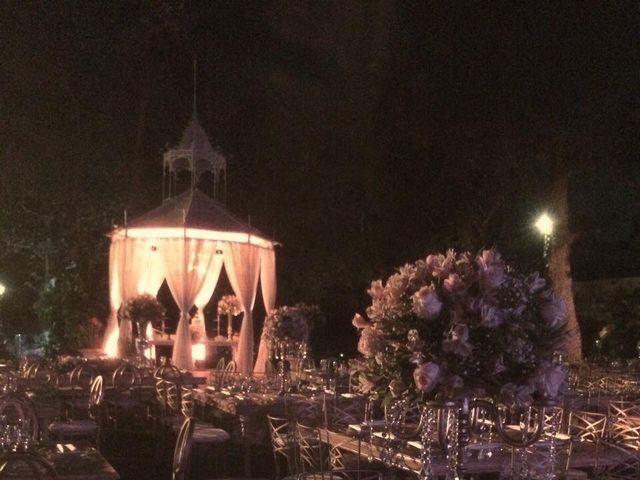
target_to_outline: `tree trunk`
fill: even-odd
[[[566,359],[573,363],[582,361],[582,345],[580,328],[576,314],[573,294],[570,259],[571,249],[574,237],[569,228],[568,181],[569,175],[563,160],[559,159],[556,163],[550,197],[550,203],[555,222],[548,259],[548,274],[555,292],[565,301],[567,316],[567,327],[569,334],[565,348]]]

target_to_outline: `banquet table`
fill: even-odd
[[[204,407],[208,407],[213,410],[213,415],[226,424],[230,425],[234,430],[242,445],[243,453],[243,467],[245,476],[250,477],[252,469],[251,464],[251,452],[253,444],[263,444],[268,441],[266,436],[267,434],[266,415],[285,416],[287,408],[285,397],[270,393],[248,393],[244,394],[234,393],[228,390],[217,390],[211,387],[202,386],[194,390],[194,400]]]
[[[37,452],[47,459],[53,465],[59,480],[118,480],[120,476],[113,467],[101,453],[87,444],[65,444],[47,443],[37,447]]]
[[[511,447],[501,443],[468,445],[468,454],[465,459],[464,470],[467,474],[480,475],[494,474],[500,478],[506,474],[511,464]],[[340,432],[320,427],[320,438],[334,446],[338,446],[342,450],[356,454],[360,456],[363,468],[368,458],[379,460],[384,456],[384,446],[381,438],[374,436],[371,442],[367,436],[360,435],[354,431]],[[596,448],[595,444],[589,443],[575,443],[570,464],[570,469],[591,469],[596,466],[615,465],[623,459],[619,451],[601,444]],[[405,448],[397,449],[393,463],[395,467],[415,472],[419,472],[422,466],[420,445],[416,442],[411,442],[414,446],[409,445]],[[528,447],[528,461],[531,468],[537,466],[538,471],[544,468],[544,462],[548,455],[548,447],[542,446]],[[444,476],[446,472],[446,459],[443,452],[437,452],[435,448],[432,460],[433,473],[437,476]],[[566,455],[559,452],[557,464],[559,471],[566,463]]]

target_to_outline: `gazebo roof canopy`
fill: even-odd
[[[244,222],[230,212],[220,203],[195,188],[193,191],[188,190],[177,196],[168,200],[160,206],[127,223],[127,228],[121,228],[114,232],[114,236],[126,236],[134,238],[174,238],[186,236],[190,238],[200,238],[225,241],[248,242],[258,246],[271,247],[274,242],[270,241],[263,233]]]

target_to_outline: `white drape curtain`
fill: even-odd
[[[218,282],[223,264],[223,255],[216,253],[218,249],[215,242],[209,242],[213,244],[214,251],[210,267],[205,273],[200,291],[196,297],[194,303],[204,320],[204,308],[211,298]]]
[[[120,281],[120,269],[123,262],[121,258],[123,247],[123,242],[119,241],[112,241],[110,245],[109,260],[109,276],[110,314],[105,331],[102,350],[111,354],[117,352],[117,342],[119,334],[119,328],[117,316],[117,311],[122,302],[122,297]]]
[[[109,264],[109,280],[111,313],[107,325],[103,347],[106,352],[116,352],[118,338],[128,341],[132,340],[132,326],[130,320],[125,319],[118,325],[117,313],[123,302],[142,293],[156,294],[160,287],[164,278],[164,270],[158,254],[157,243],[156,239],[132,239],[127,237],[113,240],[110,247]]]
[[[261,249],[260,256],[260,281],[264,305],[267,315],[275,308],[276,294],[276,270],[275,253],[274,249]],[[254,368],[254,372],[264,372],[266,362],[268,359],[268,351],[266,345],[261,336],[256,362]]]
[[[202,288],[207,273],[211,265],[215,252],[215,242],[198,239],[178,238],[162,240],[161,255],[163,262],[167,283],[174,299],[181,311],[181,315],[176,332],[172,359],[175,366],[181,369],[193,369],[193,364],[189,326],[189,312]]]
[[[252,310],[255,302],[257,285],[260,269],[260,249],[248,243],[227,243],[224,252],[224,265],[231,285],[235,294],[242,306],[244,313],[239,337],[237,357],[237,368],[239,372],[247,374],[252,371],[253,363],[253,331]]]

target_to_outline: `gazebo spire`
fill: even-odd
[[[189,172],[190,178],[189,187],[192,193],[197,188],[203,174],[210,173],[213,178],[212,197],[222,203],[226,203],[226,159],[219,147],[212,146],[206,133],[202,127],[197,117],[197,61],[194,57],[193,68],[193,110],[191,119],[183,134],[179,143],[176,147],[168,149],[163,156],[163,201],[167,201],[178,194],[178,174],[182,172]]]

